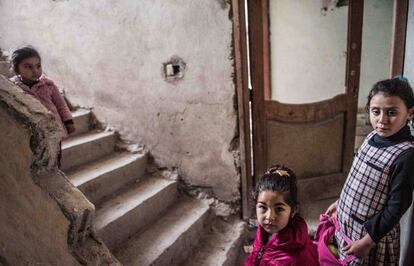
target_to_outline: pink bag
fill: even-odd
[[[335,237],[335,232],[337,231],[341,234],[347,244],[352,243],[352,240],[344,234],[340,229],[336,217],[331,217],[325,214],[320,214],[320,222],[318,226],[317,230],[315,234],[315,240],[317,247],[319,257],[319,261],[321,266],[335,266],[346,265],[350,262],[356,259],[356,257],[351,255],[344,257],[346,258],[340,259],[336,258],[331,252],[328,247],[329,244],[332,243]]]

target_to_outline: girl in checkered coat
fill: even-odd
[[[377,82],[370,91],[366,107],[374,130],[366,138],[355,157],[350,171],[341,193],[340,198],[327,209],[327,214],[337,216],[342,232],[354,241],[350,244],[346,244],[338,232],[336,237],[341,257],[352,254],[358,258],[349,265],[399,265],[399,253],[400,233],[399,220],[411,204],[414,184],[414,139],[407,124],[414,114],[414,98],[412,89],[406,79],[400,77]]]

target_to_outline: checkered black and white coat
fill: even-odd
[[[414,144],[408,140],[391,146],[379,148],[373,146],[368,143],[369,139],[375,135],[375,130],[367,136],[360,149],[355,157],[350,171],[338,201],[337,212],[339,224],[343,232],[354,241],[361,239],[368,232],[362,224],[384,209],[388,199],[392,173],[392,167],[397,158],[406,150],[414,148]],[[349,265],[398,265],[399,257],[399,249],[400,229],[398,223],[392,230],[385,235],[369,253],[369,257],[363,260],[354,261]],[[339,233],[336,236],[341,251],[345,244]],[[345,254],[340,254],[342,258]]]

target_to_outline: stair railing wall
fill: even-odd
[[[57,154],[59,147],[60,135],[57,124],[52,115],[39,102],[8,81],[6,77],[0,75],[0,208],[0,262],[6,265],[39,264],[56,265],[104,265],[120,265],[101,241],[95,236],[92,224],[95,212],[95,206],[86,199],[82,192],[72,185],[57,167]]]

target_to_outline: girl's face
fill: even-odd
[[[290,219],[294,213],[291,208],[284,200],[283,194],[279,192],[271,191],[263,191],[259,193],[256,206],[256,210],[258,221],[265,231],[271,234],[277,233],[287,226]]]
[[[18,74],[20,74],[22,79],[24,83],[29,83],[27,84],[35,83],[39,79],[42,74],[42,70],[40,58],[36,57],[31,57],[23,60],[22,60],[18,66]]]
[[[404,102],[400,97],[396,96],[388,96],[380,92],[372,97],[370,102],[369,111],[370,121],[372,126],[378,135],[382,137],[388,137],[393,135],[401,129],[407,124],[407,120],[413,115],[414,107],[408,110]]]

